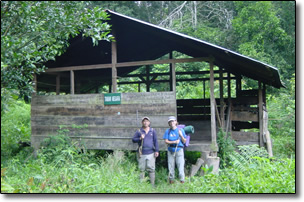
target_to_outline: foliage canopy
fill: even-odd
[[[107,13],[100,8],[88,9],[90,3],[73,1],[1,1],[1,93],[2,98],[4,89],[18,89],[21,96],[29,96],[33,90],[32,87],[33,74],[38,74],[46,68],[41,64],[49,60],[54,60],[56,55],[61,55],[68,46],[68,39],[81,33],[84,36],[90,36],[95,44],[101,39],[111,40],[110,29],[110,25],[103,21],[108,19]]]

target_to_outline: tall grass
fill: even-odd
[[[240,153],[230,153],[229,158],[231,162],[221,169],[218,175],[208,173],[203,176],[186,177],[185,184],[176,183],[171,185],[167,183],[168,173],[165,151],[161,153],[157,160],[155,189],[150,185],[148,178],[140,184],[136,158],[134,152],[124,152],[122,156],[120,152],[110,152],[90,150],[83,152],[63,133],[45,140],[44,145],[38,152],[37,158],[33,157],[31,147],[22,148],[16,147],[16,141],[29,141],[30,127],[30,106],[19,101],[10,107],[10,111],[1,116],[1,193],[8,193],[295,193],[295,160],[292,155],[286,155],[286,150],[283,155],[278,155],[283,148],[277,148],[275,154],[281,158],[266,159],[265,150],[253,146],[240,148]],[[200,155],[198,152],[185,152],[186,170],[189,170],[191,166]],[[289,153],[294,154],[292,149]]]
[[[147,182],[139,183],[139,174],[135,163],[128,160],[123,156],[117,155],[117,153],[109,154],[105,157],[93,157],[92,154],[77,154],[67,155],[68,151],[64,150],[61,155],[58,155],[57,158],[52,161],[48,162],[48,156],[40,152],[37,159],[32,159],[25,163],[20,160],[24,157],[17,156],[6,163],[5,168],[2,168],[1,187],[1,192],[18,193],[124,193],[151,192],[152,190],[150,186]],[[92,158],[91,162],[81,158]],[[64,164],[60,162],[67,162]]]
[[[157,166],[156,173],[156,186],[154,189],[149,183],[148,177],[144,182],[140,183],[139,178],[139,172],[137,168],[137,163],[135,159],[135,153],[131,152],[122,153],[118,152],[108,153],[101,155],[96,151],[88,151],[85,153],[79,153],[77,149],[72,146],[60,151],[53,148],[53,153],[51,153],[49,148],[42,149],[38,154],[38,158],[31,158],[25,162],[25,157],[31,153],[30,149],[23,150],[19,154],[2,164],[1,169],[1,193],[10,193],[295,193],[295,159],[288,159],[272,160],[262,157],[245,157],[238,153],[234,153],[233,167],[222,169],[218,175],[210,173],[203,176],[186,177],[185,184],[176,183],[172,185],[167,182],[168,171],[166,167],[161,166]]]

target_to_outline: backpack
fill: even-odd
[[[188,147],[190,143],[190,135],[186,135],[186,141],[187,142],[183,143],[184,147]]]
[[[190,135],[185,134],[186,136],[186,142],[184,143],[182,142],[184,147],[188,147],[190,143]],[[180,133],[180,129],[179,127],[179,131]],[[171,130],[171,129],[170,128],[170,130]],[[181,141],[181,140],[180,139],[180,141]]]

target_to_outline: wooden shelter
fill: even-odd
[[[283,86],[276,68],[229,50],[183,34],[175,32],[108,10],[111,19],[108,23],[112,25],[112,32],[116,40],[115,42],[99,41],[98,46],[93,46],[91,39],[78,36],[72,39],[66,52],[52,61],[45,63],[48,68],[43,74],[35,76],[35,86],[37,94],[32,96],[32,109],[31,113],[32,131],[31,141],[34,147],[38,148],[42,140],[47,137],[58,133],[58,129],[63,128],[69,131],[70,137],[74,140],[85,144],[88,149],[118,150],[135,150],[138,146],[132,143],[131,139],[135,132],[141,125],[141,118],[149,115],[153,127],[157,132],[161,151],[167,150],[162,138],[164,131],[168,128],[167,117],[175,114],[180,124],[193,125],[195,129],[195,134],[191,136],[191,142],[187,150],[192,151],[211,152],[211,156],[215,156],[218,149],[216,141],[217,128],[221,127],[230,132],[233,138],[239,145],[250,144],[258,144],[262,146],[266,146],[271,156],[271,145],[269,133],[267,129],[267,114],[265,98],[265,84],[278,88]],[[203,83],[204,96],[199,99],[176,99],[176,84],[182,81],[197,81]],[[180,72],[176,71],[176,65],[180,63],[192,63],[194,62],[209,64],[209,70]],[[248,90],[242,89],[242,80],[244,76],[257,82],[259,88]],[[138,84],[138,92],[118,92],[118,85]],[[168,83],[168,91],[160,92],[150,92],[150,86],[156,83]],[[168,71],[164,73],[153,73],[153,66],[157,64],[168,64]],[[187,58],[173,58],[173,51],[187,55]],[[140,78],[134,82],[117,82],[122,78]],[[146,66],[144,74],[132,74],[133,71]],[[215,80],[219,83],[219,97],[215,97]],[[109,86],[108,93],[99,93],[101,86]],[[191,78],[181,79],[180,75],[191,75]],[[250,133],[243,129],[257,129]],[[211,95],[206,97],[207,91]],[[143,84],[146,88],[143,93]],[[165,75],[167,79],[161,79]]]

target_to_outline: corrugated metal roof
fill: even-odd
[[[159,50],[161,53],[175,50],[194,57],[200,57],[211,56],[215,58],[215,65],[224,68],[232,73],[237,75],[239,74],[262,82],[277,88],[284,87],[280,79],[279,72],[277,68],[262,62],[240,54],[230,50],[207,42],[193,37],[145,22],[110,10],[105,11],[110,14],[111,21],[110,22],[116,31],[118,39],[121,35],[126,34],[127,29],[134,29],[142,34],[144,33],[150,37],[148,40],[155,41],[155,44],[159,44]],[[128,34],[130,41],[136,42],[136,37],[140,37],[135,34],[134,36]],[[167,48],[163,47],[165,41]],[[126,27],[125,29],[121,29],[121,27]],[[161,41],[161,43],[157,43],[157,41]],[[152,55],[160,55],[152,53]],[[145,44],[141,45],[145,47]]]

